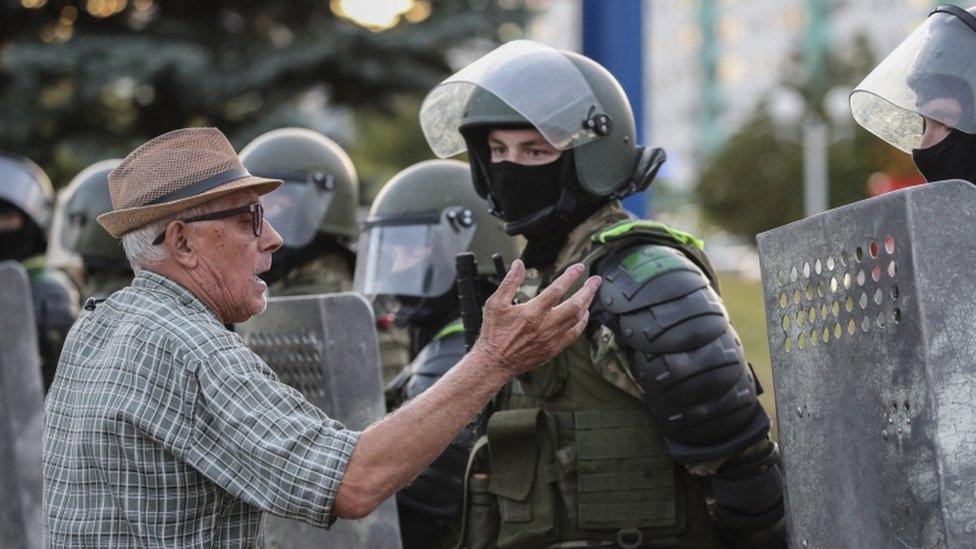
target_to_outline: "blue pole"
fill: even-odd
[[[608,69],[619,81],[630,101],[634,112],[638,143],[645,144],[643,122],[644,101],[643,22],[644,13],[642,0],[582,0],[582,44],[583,54],[595,60]],[[642,218],[647,217],[650,203],[650,193],[646,192],[626,198],[623,202],[625,208]]]

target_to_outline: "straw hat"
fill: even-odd
[[[147,142],[129,154],[109,175],[109,189],[113,210],[97,217],[102,227],[117,239],[126,233],[175,213],[243,189],[251,189],[263,195],[280,186],[282,181],[252,176],[247,172],[234,149],[222,132],[215,128],[186,128],[168,132]]]

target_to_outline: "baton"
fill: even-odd
[[[477,283],[478,269],[475,254],[470,252],[465,252],[456,255],[457,288],[460,305],[460,315],[462,321],[466,352],[470,351],[478,337],[482,322],[482,309],[477,290]]]

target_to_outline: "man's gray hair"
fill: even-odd
[[[215,200],[207,203],[182,210],[122,235],[122,246],[134,272],[144,267],[149,267],[166,259],[168,255],[168,249],[163,245],[153,245],[153,241],[157,238],[159,234],[165,231],[170,223],[174,221],[215,211],[215,204],[221,200]]]

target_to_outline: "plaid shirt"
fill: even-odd
[[[335,496],[359,435],[328,417],[296,391],[278,381],[273,371],[190,292],[163,276],[142,269],[130,286],[116,293],[76,323],[66,340],[55,380],[46,401],[43,468],[44,484],[44,525],[47,545],[57,547],[186,547],[193,546],[233,547],[262,545],[264,511],[327,527]]]

